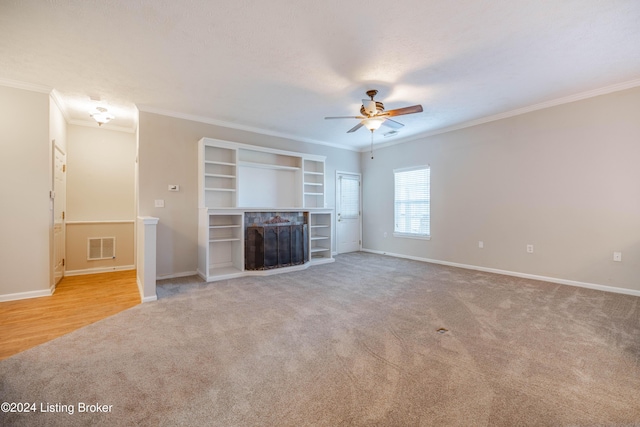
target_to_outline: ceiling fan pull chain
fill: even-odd
[[[373,152],[373,136],[374,132],[375,131],[371,130],[371,159],[374,159]]]

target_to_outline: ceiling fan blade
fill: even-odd
[[[423,110],[422,106],[420,105],[413,105],[415,106],[411,106],[392,110],[387,111],[383,114],[393,117],[394,116],[409,114],[422,112]]]
[[[382,123],[382,125],[395,129],[399,129],[403,127],[405,125],[403,124],[388,118]]]
[[[331,117],[325,117],[325,119],[364,119],[367,117],[361,116],[333,116]]]
[[[347,133],[351,133],[356,131],[364,125],[361,123],[359,123],[348,131],[347,132]]]

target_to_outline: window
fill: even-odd
[[[359,218],[360,209],[359,202],[360,199],[359,194],[359,176],[343,175],[339,176],[340,182],[339,193],[340,191],[340,217],[343,219],[355,219]]]
[[[394,170],[395,189],[394,206],[394,217],[395,223],[394,232],[394,236],[403,237],[409,237],[430,239],[430,166],[419,166],[410,168],[398,169]]]

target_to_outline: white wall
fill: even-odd
[[[50,294],[50,247],[51,217],[49,193],[51,186],[52,167],[50,159],[49,114],[49,94],[0,86],[0,145],[2,152],[0,159],[0,175],[2,184],[0,188],[0,233],[2,242],[0,246],[0,300],[45,295]]]
[[[134,227],[136,202],[135,197],[136,134],[109,130],[98,127],[68,125],[67,181],[67,262],[66,269],[68,274],[133,268],[135,263],[134,242],[135,236]],[[116,259],[87,261],[87,238],[116,237]]]
[[[202,137],[206,137],[303,153],[309,153],[327,156],[326,169],[326,207],[335,207],[335,170],[360,172],[360,155],[356,152],[231,129],[198,122],[164,116],[140,111],[139,119],[139,215],[159,218],[157,233],[157,273],[159,277],[196,272],[198,259],[197,248],[198,211],[197,196],[197,143]],[[168,184],[180,184],[180,192],[167,192]],[[165,199],[165,208],[154,208],[154,199]]]
[[[134,181],[136,150],[135,134],[104,129],[97,127],[68,125],[67,217],[69,221],[124,220],[134,221],[135,217],[135,190]]]
[[[66,154],[67,148],[67,124],[61,111],[55,101],[50,97],[49,104],[50,102],[50,114],[49,129],[50,139],[55,141],[55,142]]]
[[[363,248],[372,250],[483,267],[640,291],[640,117],[640,87],[550,108],[377,150],[373,161],[367,153],[362,154],[364,224]],[[432,239],[428,241],[393,238],[393,169],[430,163],[432,184]],[[623,251],[622,263],[612,261],[613,251]],[[526,253],[526,244],[534,244],[534,254]],[[484,249],[477,248],[480,240],[484,241]]]

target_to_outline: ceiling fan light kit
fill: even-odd
[[[365,119],[362,122],[365,127],[372,132],[378,129],[382,124],[385,120],[384,118],[380,117],[373,117]]]
[[[397,129],[403,127],[403,124],[389,118],[397,116],[422,112],[423,110],[422,105],[417,105],[386,111],[382,102],[374,100],[375,96],[379,91],[372,89],[365,93],[371,99],[363,99],[360,110],[361,116],[343,116],[325,117],[325,119],[359,119],[360,123],[347,131],[347,133],[352,133],[364,126],[371,132],[371,151],[373,160],[373,132],[378,129],[382,124],[395,130],[392,132],[388,132],[385,136],[394,135],[398,133]]]

